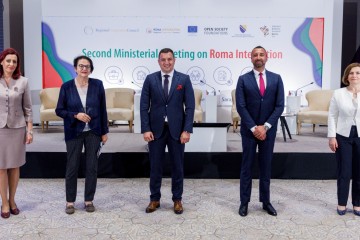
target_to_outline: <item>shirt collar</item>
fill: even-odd
[[[260,72],[254,69],[253,70],[254,72],[256,77],[258,77]],[[264,69],[263,73],[262,71],[263,75],[263,77],[266,73],[266,69]]]
[[[174,74],[174,70],[173,70],[169,73],[167,73],[167,74],[161,71],[161,75],[163,79],[164,77],[164,75],[169,75],[169,79],[170,77],[171,79]]]

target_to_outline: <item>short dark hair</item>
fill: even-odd
[[[350,84],[348,80],[348,77],[352,68],[356,67],[360,67],[360,63],[352,63],[348,65],[344,71],[344,73],[342,79],[342,83],[347,86]]]
[[[174,53],[172,49],[168,48],[164,48],[162,49],[161,49],[159,53],[158,58],[160,58],[160,55],[163,53],[169,53],[170,52],[174,58]]]
[[[1,62],[5,59],[7,55],[16,55],[17,57],[17,65],[13,73],[12,78],[15,79],[19,79],[21,75],[21,72],[20,67],[21,67],[19,54],[15,49],[11,48],[8,48],[4,50],[0,53],[0,62]],[[3,77],[4,72],[2,67],[0,67],[0,77]]]
[[[259,45],[254,48],[255,49],[256,49],[260,48],[265,50],[266,53],[266,49],[263,47]]]
[[[84,55],[82,55],[77,57],[76,57],[73,62],[74,69],[75,68],[76,68],[78,64],[78,61],[82,59],[84,59],[88,61],[89,61],[91,70],[92,73],[94,69],[93,62],[94,61],[90,60],[92,59]]]

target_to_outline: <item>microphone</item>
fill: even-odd
[[[297,89],[296,88],[295,95],[296,97],[297,95],[298,90],[299,90],[313,84],[315,82],[311,82],[311,83],[305,85]]]
[[[214,96],[216,96],[216,89],[202,80],[200,80],[200,82],[208,86],[214,90]]]
[[[142,86],[139,85],[133,81],[131,83],[137,86],[141,89],[142,89]]]

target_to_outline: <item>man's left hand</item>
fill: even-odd
[[[185,131],[183,131],[180,137],[181,144],[184,144],[190,141],[190,133],[189,133]]]
[[[265,140],[266,138],[266,130],[264,126],[265,125],[259,125],[261,126],[256,126],[255,131],[253,133],[256,138],[260,140]]]

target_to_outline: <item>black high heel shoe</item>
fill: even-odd
[[[353,209],[353,213],[357,216],[360,216],[360,210],[357,210]]]
[[[346,208],[343,210],[339,210],[337,207],[337,211],[338,215],[340,215],[341,216],[346,214],[347,209]],[[360,214],[360,212],[358,213]],[[355,210],[354,209],[354,211],[355,211]],[[359,215],[359,216],[360,216],[360,215]]]

